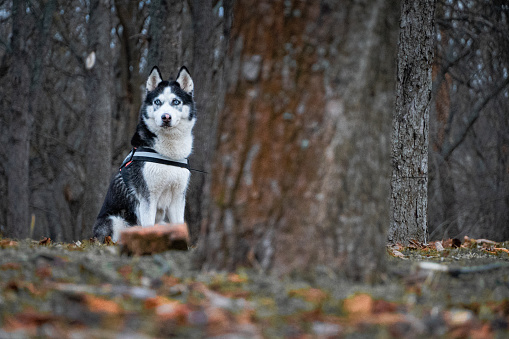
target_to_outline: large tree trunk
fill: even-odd
[[[12,4],[12,24],[11,49],[11,65],[8,72],[8,76],[10,80],[10,112],[6,118],[7,124],[6,132],[9,136],[8,143],[6,171],[7,181],[7,226],[6,235],[18,238],[23,238],[29,235],[29,218],[30,214],[29,199],[29,156],[30,134],[32,123],[32,117],[29,110],[29,99],[30,78],[28,50],[27,51],[28,26],[26,22],[26,2],[22,0],[14,0]]]
[[[149,38],[149,48],[147,60],[147,71],[151,70],[153,66],[158,66],[164,77],[166,81],[170,75],[175,78],[179,69],[183,65],[189,65],[192,61],[191,36],[186,34],[191,33],[191,25],[186,2],[181,0],[153,0],[150,5],[150,25],[148,30]]]
[[[407,243],[411,238],[423,242],[427,242],[428,153],[429,109],[431,100],[434,27],[435,0],[423,0],[417,1],[403,0],[400,30],[398,60],[398,76],[396,102],[396,111],[393,120],[392,150],[391,205],[391,221],[389,233],[389,241]]]
[[[231,24],[229,20],[232,6],[229,0],[223,2],[225,16],[223,20],[223,32],[217,30],[218,20],[214,14],[211,2],[205,4],[200,0],[192,0],[191,5],[194,47],[193,52],[193,64],[191,70],[195,86],[195,98],[197,105],[197,122],[194,128],[194,143],[193,152],[190,157],[190,163],[192,167],[209,173],[211,172],[213,155],[215,147],[215,134],[217,127],[218,107],[222,105],[224,97],[223,74],[223,65],[225,53],[225,47]],[[207,219],[206,213],[209,207],[211,175],[197,172],[192,173],[187,195],[186,210],[186,221],[189,227],[192,245],[197,242],[202,222]],[[218,37],[222,32],[224,44],[215,44],[219,41]]]
[[[397,1],[378,1],[368,4],[363,1],[329,2],[302,1],[280,2],[246,0],[235,2],[232,33],[226,69],[227,88],[224,108],[219,116],[218,141],[212,176],[212,197],[209,222],[205,225],[200,250],[204,268],[233,269],[240,265],[254,265],[284,273],[292,270],[327,265],[353,278],[370,279],[384,270],[384,249],[388,219],[389,136],[394,90],[397,19],[399,13]]]
[[[112,79],[113,69],[110,44],[111,21],[110,5],[108,1],[100,0],[91,0],[90,5],[88,35],[88,51],[89,55],[86,62],[87,76],[86,85],[87,105],[89,117],[87,126],[89,145],[85,151],[86,156],[85,163],[86,182],[81,237],[90,237],[93,224],[101,206],[108,187],[111,176],[111,127],[113,83]],[[95,53],[95,58],[91,56]]]

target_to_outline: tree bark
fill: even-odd
[[[213,155],[215,147],[215,135],[217,127],[218,110],[224,100],[223,66],[225,55],[225,43],[216,46],[219,34],[223,34],[223,41],[227,41],[231,24],[229,17],[232,5],[229,1],[224,1],[223,6],[225,15],[223,21],[224,32],[218,32],[217,28],[219,21],[214,14],[211,1],[205,4],[200,0],[190,1],[193,26],[193,39],[194,43],[193,56],[193,63],[191,71],[195,86],[195,100],[197,104],[197,122],[194,128],[194,141],[193,152],[190,157],[190,163],[192,167],[209,173],[211,172]],[[202,222],[207,219],[207,211],[209,206],[211,177],[207,174],[192,172],[187,194],[185,219],[189,227],[191,244],[197,244]]]
[[[398,77],[396,93],[396,111],[393,120],[392,150],[391,205],[391,221],[388,238],[390,242],[399,242],[406,243],[411,239],[423,242],[427,242],[428,153],[429,109],[431,100],[432,80],[432,66],[434,54],[434,24],[435,0],[412,1],[404,0],[402,5],[401,16],[398,59]]]
[[[89,118],[87,127],[88,135],[88,146],[86,150],[85,169],[86,176],[85,191],[81,237],[87,237],[91,236],[92,227],[104,199],[112,173],[111,160],[111,120],[112,116],[113,68],[111,61],[110,35],[111,25],[110,2],[103,0],[90,0],[88,35],[88,57],[85,65],[87,74],[86,85],[87,105]],[[95,58],[90,54],[95,53]]]
[[[29,201],[29,179],[30,133],[33,120],[29,110],[29,100],[30,76],[27,42],[28,36],[27,31],[29,27],[26,22],[26,2],[22,0],[13,0],[12,9],[11,65],[8,71],[10,82],[10,113],[6,118],[7,123],[8,143],[6,171],[7,181],[7,226],[6,235],[17,238],[24,238],[28,236],[29,232],[30,206]]]
[[[340,4],[334,1],[317,2],[311,1],[279,2],[246,0],[235,2],[231,40],[226,68],[227,88],[224,108],[218,118],[217,149],[214,159],[212,178],[212,195],[209,221],[204,225],[200,249],[203,268],[233,269],[240,265],[251,265],[280,273],[326,265],[354,279],[372,279],[384,270],[385,232],[388,221],[389,171],[388,165],[390,120],[394,84],[398,3],[394,1],[348,1]]]
[[[140,34],[143,28],[147,10],[139,8],[139,3],[127,0],[115,0],[115,5],[122,30],[117,29],[120,46],[119,60],[116,64],[117,71],[122,85],[119,92],[117,102],[117,117],[112,121],[114,133],[113,137],[114,163],[118,164],[122,162],[127,151],[132,147],[130,141],[138,123],[139,119],[139,111],[142,100],[141,85],[146,80],[145,76],[140,76],[140,62],[142,55],[146,38]]]
[[[184,12],[185,2],[181,0],[154,0],[150,5],[150,25],[148,30],[149,38],[149,48],[147,60],[147,71],[151,70],[153,66],[158,66],[163,74],[164,80],[168,79],[169,75],[176,77],[176,73],[184,63],[188,65],[192,62],[192,52],[189,47],[191,38],[186,33],[191,31],[188,14]]]

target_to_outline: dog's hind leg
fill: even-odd
[[[119,238],[120,231],[130,226],[128,222],[121,217],[119,216],[110,216],[109,219],[111,220],[112,226],[112,239],[115,243],[116,242],[120,239]]]
[[[94,231],[94,237],[98,239],[101,242],[103,242],[106,236],[110,236],[114,242],[117,242],[119,238],[119,234],[121,230],[131,225],[121,217],[111,215],[113,216],[109,216],[101,217],[97,219],[93,229]]]
[[[107,236],[111,236],[113,232],[113,225],[112,220],[108,217],[98,217],[93,227],[93,235],[98,241],[103,242],[105,237]]]

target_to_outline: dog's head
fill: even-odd
[[[182,67],[179,72],[175,81],[163,81],[161,74],[158,68],[154,67],[149,75],[146,86],[146,95],[143,106],[141,117],[150,131],[156,134],[163,133],[172,133],[173,131],[190,132],[196,120],[195,111],[195,106],[193,98],[193,92],[194,86],[193,81],[186,67]]]

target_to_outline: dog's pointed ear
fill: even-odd
[[[151,71],[146,84],[146,90],[147,92],[152,91],[155,89],[162,80],[162,77],[160,71],[157,66],[154,66]]]
[[[182,66],[180,70],[179,71],[176,81],[185,92],[189,94],[193,95],[194,85],[193,81],[189,72],[185,66]]]

